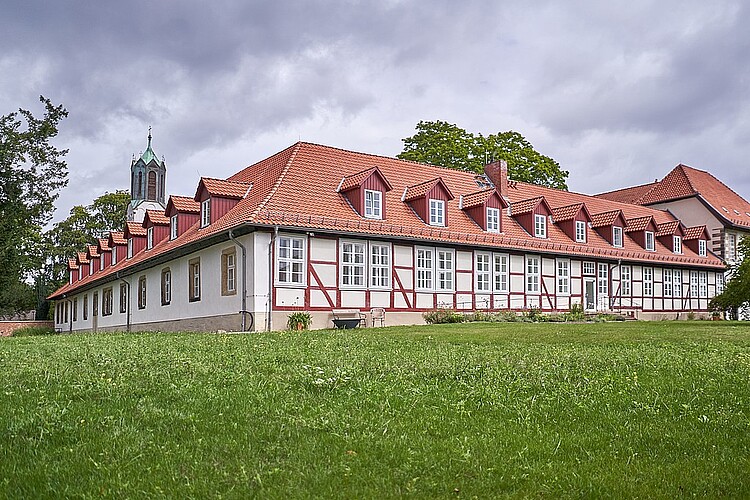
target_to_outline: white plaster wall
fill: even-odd
[[[471,271],[473,268],[473,257],[471,252],[463,251],[456,251],[456,270]]]
[[[323,261],[327,261],[336,262],[336,251],[337,241],[333,239],[321,238],[314,238],[310,238],[310,257],[312,260]]]

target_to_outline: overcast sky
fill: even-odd
[[[21,107],[41,113],[40,93],[69,109],[56,144],[69,150],[70,183],[58,199],[56,221],[65,217],[73,204],[87,204],[106,191],[129,188],[130,158],[144,149],[149,126],[153,126],[153,148],[167,163],[167,192],[193,195],[199,176],[225,177],[300,140],[395,157],[419,120],[444,120],[483,134],[513,129],[524,135],[537,150],[557,160],[570,173],[569,188],[590,194],[655,180],[681,162],[710,172],[750,200],[750,9],[741,1],[518,2],[504,1],[268,1],[75,1],[0,0],[0,115]]]

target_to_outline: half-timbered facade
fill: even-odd
[[[375,309],[385,309],[385,324],[421,324],[423,312],[433,309],[567,311],[576,303],[588,311],[612,311],[647,319],[674,318],[707,313],[709,300],[721,289],[724,263],[706,247],[707,229],[702,226],[686,227],[669,212],[509,180],[504,162],[489,164],[482,175],[300,142],[225,179],[200,178],[194,197],[171,196],[164,211],[148,210],[141,224],[132,221],[69,261],[70,282],[52,295],[57,301],[56,326],[63,331],[125,329],[200,330],[283,329],[292,311],[310,311],[315,328],[331,327],[332,312],[342,309],[368,313]]]

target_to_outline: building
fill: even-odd
[[[171,196],[164,210],[148,210],[141,224],[130,220],[121,232],[113,232],[69,261],[70,281],[49,298],[56,299],[56,327],[66,331],[126,329],[183,330],[282,330],[291,311],[307,310],[313,315],[313,328],[330,328],[333,310],[346,309],[368,312],[373,308],[386,309],[386,324],[422,324],[422,312],[436,308],[565,311],[580,303],[586,311],[615,311],[646,319],[685,317],[690,312],[706,314],[709,300],[722,288],[724,264],[708,247],[709,234],[705,226],[687,226],[667,211],[508,180],[505,162],[488,164],[483,175],[300,142],[225,179],[201,178],[193,197]]]
[[[164,158],[159,159],[153,150],[151,145],[152,137],[149,127],[148,144],[146,149],[137,160],[133,158],[131,162],[131,201],[127,210],[127,221],[142,222],[147,210],[158,210],[163,211],[165,207],[166,165]]]
[[[712,251],[730,265],[741,259],[738,249],[739,241],[750,233],[750,204],[738,194],[708,172],[679,164],[662,179],[655,182],[608,192],[596,195],[601,198],[618,202],[633,203],[668,211],[689,226],[705,226],[710,236],[709,244]],[[750,319],[750,310],[745,309],[740,312],[744,319]]]

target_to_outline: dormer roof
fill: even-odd
[[[544,197],[542,196],[533,198],[519,201],[511,203],[511,214],[514,216],[525,214],[531,212],[535,210],[539,204],[543,204],[550,213],[552,213],[552,210]]]
[[[362,185],[369,178],[374,175],[378,176],[383,184],[386,188],[386,191],[391,191],[393,188],[380,170],[376,167],[372,167],[351,175],[343,177],[338,190],[340,192],[345,192]]]
[[[146,237],[146,229],[139,223],[132,221],[128,221],[125,228],[124,235],[126,239],[130,237]]]
[[[678,234],[682,234],[684,232],[680,229],[681,224],[679,220],[675,220],[673,221],[665,222],[657,225],[657,231],[656,236],[660,237]]]
[[[147,210],[144,219],[143,224],[144,228],[148,219],[152,224],[157,225],[169,225],[169,220],[164,214],[164,212],[156,210]]]
[[[99,254],[97,245],[87,245],[87,256],[91,258],[97,258],[100,256]]]
[[[575,219],[582,210],[590,221],[591,217],[585,204],[583,203],[574,203],[576,204],[567,205],[562,207],[554,208],[552,210],[553,219],[556,223],[569,220]]]
[[[706,226],[702,225],[703,226],[698,226],[688,227],[684,229],[683,240],[688,240],[703,239],[708,240],[708,232]]]
[[[633,232],[644,231],[651,225],[656,226],[653,217],[649,215],[650,216],[639,217],[626,220],[625,233]]]
[[[455,199],[453,195],[441,177],[437,177],[428,181],[409,186],[405,190],[402,199],[406,202],[413,201],[422,198],[435,187],[439,185],[445,192],[449,200]]]
[[[507,207],[509,205],[505,201],[497,192],[495,188],[491,188],[464,195],[461,196],[461,208],[466,209],[486,204],[490,197],[496,196],[503,207]]]
[[[124,237],[124,232],[118,231],[111,231],[109,236],[110,240],[115,245],[119,244],[120,245],[124,245],[128,243]]]
[[[76,260],[77,259],[68,259],[68,265],[67,263],[68,270],[72,271],[73,270],[77,270],[78,268],[78,264]]]
[[[171,195],[169,199],[166,208],[165,213],[171,213],[170,207],[177,211],[177,212],[199,214],[200,212],[200,204],[192,198],[184,196]]]
[[[610,226],[614,225],[618,218],[624,221],[623,211],[618,209],[610,211],[594,214],[591,217],[592,221],[592,227],[594,228]]]
[[[90,262],[86,253],[87,252],[77,252],[77,262],[80,264],[87,264]]]
[[[199,182],[194,199],[196,201],[200,201],[200,195],[203,187],[211,197],[217,197],[235,199],[241,199],[245,197],[252,187],[251,183],[240,182],[211,178],[202,177]]]
[[[109,246],[109,242],[107,238],[99,238],[98,241],[98,246],[100,251],[108,251],[112,249]]]

